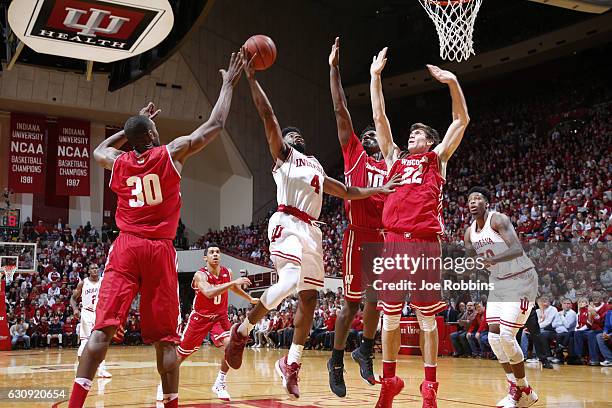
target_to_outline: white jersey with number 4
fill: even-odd
[[[284,205],[294,207],[306,213],[314,219],[318,219],[321,211],[323,194],[323,186],[325,178],[325,172],[318,160],[312,156],[307,156],[290,147],[286,161],[278,159],[273,171],[273,176],[277,186],[277,201],[278,205]]]
[[[83,280],[82,294],[81,292],[82,302],[82,306],[84,310],[91,311],[95,311],[98,295],[99,289],[103,278],[99,278],[96,282],[92,282],[88,277]]]
[[[491,219],[494,213],[490,210],[485,223],[481,231],[476,232],[476,221],[472,222],[470,236],[473,247],[478,255],[484,257],[490,257],[501,254],[509,248],[499,233],[492,228],[491,223]],[[487,269],[491,272],[491,277],[502,280],[522,273],[534,268],[534,264],[524,253],[520,256],[511,260],[498,263],[491,266]]]

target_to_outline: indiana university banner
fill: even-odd
[[[82,196],[90,196],[90,122],[78,121],[78,120],[59,118],[57,125],[57,155],[56,178],[56,195]]]
[[[4,279],[2,279],[2,274],[0,274],[0,351],[7,351],[11,350],[11,340],[9,330],[6,309],[5,300],[5,285],[6,283]]]
[[[46,159],[46,146],[47,126],[45,116],[16,113],[11,113],[10,129],[11,133],[8,166],[8,178],[9,188],[17,193],[37,193],[44,192],[45,183]]]

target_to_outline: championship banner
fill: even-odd
[[[45,150],[46,146],[47,124],[44,116],[17,113],[11,113],[10,128],[11,133],[8,166],[9,164],[8,175],[9,183],[8,187],[16,193],[39,193],[44,192],[45,184],[46,158],[46,154]]]
[[[56,195],[81,196],[90,196],[90,122],[59,118],[57,125],[57,155],[56,178]]]

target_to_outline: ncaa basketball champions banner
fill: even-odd
[[[169,0],[16,0],[10,4],[8,16],[9,23],[14,33],[23,43],[36,52],[98,62],[108,63],[129,58],[145,52],[161,43],[169,34],[174,24],[174,16]]]
[[[56,195],[82,196],[90,196],[90,122],[59,118],[57,125],[57,154],[56,177]]]
[[[16,113],[11,113],[10,128],[11,135],[10,140],[8,167],[8,187],[16,193],[37,193],[44,192],[45,183],[46,157],[46,146],[47,126],[45,116]]]

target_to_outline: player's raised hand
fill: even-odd
[[[448,84],[457,80],[456,76],[451,71],[443,70],[437,66],[428,64],[427,67],[429,71],[433,78],[444,84]]]
[[[395,192],[395,187],[399,186],[402,184],[401,179],[401,174],[397,173],[384,185],[381,188],[381,189],[380,193],[385,194],[389,194]]]
[[[149,101],[148,105],[140,110],[139,114],[145,116],[149,117],[149,119],[154,120],[158,115],[161,111],[161,109],[158,109],[154,103]]]
[[[231,54],[230,62],[229,66],[227,70],[221,69],[220,72],[223,78],[224,83],[229,83],[233,87],[237,84],[244,68],[244,63],[243,56],[244,50],[242,47],[239,52]]]
[[[334,44],[332,46],[331,51],[329,57],[329,63],[330,67],[337,67],[339,64],[339,54],[340,48],[339,37],[336,37],[335,40]]]
[[[253,63],[257,55],[257,53],[253,54],[249,60],[249,58],[245,48],[243,47],[242,53],[242,57],[245,73],[246,76],[248,80],[253,80],[255,76],[255,69]]]
[[[380,76],[382,71],[384,68],[387,62],[386,55],[388,48],[389,47],[384,47],[378,54],[378,55],[373,57],[373,59],[370,70],[371,76]]]
[[[234,284],[237,286],[249,286],[252,284],[250,280],[246,277],[242,277],[235,280],[234,279]]]

